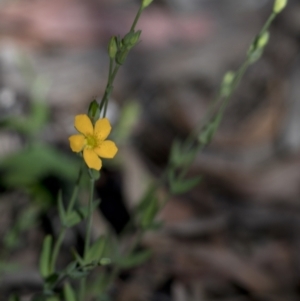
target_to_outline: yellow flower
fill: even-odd
[[[109,135],[111,130],[111,126],[107,118],[103,118],[98,120],[93,128],[90,118],[85,114],[75,116],[75,127],[80,134],[76,135],[69,136],[70,146],[73,152],[79,152],[83,151],[83,157],[88,167],[96,170],[100,170],[102,166],[102,160],[98,157],[107,158],[113,158],[116,154],[118,150],[114,142],[109,140],[105,140]]]

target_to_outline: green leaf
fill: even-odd
[[[85,264],[95,261],[97,261],[98,262],[104,253],[107,241],[105,236],[100,236],[90,247],[87,253],[87,255],[85,259]]]
[[[74,256],[76,260],[80,266],[84,266],[84,264],[85,264],[83,259],[77,252],[73,247],[72,249],[72,253]]]
[[[149,229],[151,226],[156,215],[160,208],[159,203],[158,197],[156,195],[156,184],[151,184],[147,190],[145,194],[138,205],[136,209],[136,214],[138,221],[144,229]]]
[[[51,235],[47,235],[44,239],[43,243],[42,250],[40,258],[40,262],[39,266],[40,272],[43,278],[47,278],[51,273],[50,263],[52,250],[52,243],[53,239]]]
[[[138,266],[142,264],[150,258],[152,254],[151,250],[145,250],[132,254],[131,254],[124,258],[119,259],[117,263],[121,268],[127,269],[132,268]]]
[[[38,101],[37,102],[33,102],[31,106],[31,112],[29,116],[27,117],[19,118],[9,117],[3,120],[3,125],[7,128],[15,130],[26,135],[31,136],[34,134],[38,133],[45,124],[48,118],[48,109],[44,102]]]
[[[63,203],[62,195],[62,191],[60,190],[59,189],[58,198],[58,210],[61,223],[64,225],[66,220],[66,214]]]
[[[75,182],[79,167],[79,162],[60,152],[49,145],[41,144],[36,143],[29,148],[29,147],[11,155],[5,157],[5,159],[0,160],[0,167],[3,171],[3,181],[6,186],[11,187],[31,187],[42,178],[51,174],[60,178],[60,179],[73,180]]]
[[[170,156],[171,163],[176,167],[183,167],[189,165],[194,159],[198,150],[197,149],[197,148],[184,149],[184,148],[183,144],[182,146],[179,140],[175,140],[172,146]]]
[[[201,132],[198,138],[199,142],[204,145],[205,145],[209,144],[214,135],[217,130],[222,119],[222,112],[219,112],[213,119],[213,120],[206,125]]]
[[[150,184],[148,188],[142,198],[137,207],[137,211],[139,212],[143,212],[149,205],[151,203],[152,199],[156,197],[156,185],[154,184]]]
[[[202,179],[202,177],[201,176],[190,179],[174,180],[170,183],[170,189],[173,194],[181,194],[186,192],[190,190],[199,184]]]
[[[70,277],[74,279],[78,279],[86,277],[89,273],[89,271],[87,270],[75,270],[69,274]]]
[[[106,241],[104,245],[104,249],[100,260],[99,260],[98,264],[103,265],[109,265],[113,263],[118,259],[120,255],[119,250],[120,250],[120,246],[118,245],[118,241],[114,235],[113,233],[109,233],[106,237]]]
[[[88,210],[87,206],[82,206],[74,210],[67,214],[67,215],[65,218],[65,226],[68,227],[72,227],[77,224],[81,222],[83,220],[87,218],[88,214]],[[93,202],[93,211],[97,208],[100,202],[99,200]]]
[[[74,291],[70,285],[69,282],[66,282],[64,285],[63,291],[64,293],[64,297],[66,301],[77,301],[76,296]]]
[[[145,209],[141,214],[141,225],[143,228],[144,229],[148,229],[151,225],[152,224],[155,217],[160,208],[158,199],[155,195],[155,197],[153,197],[151,201]]]
[[[72,261],[74,262],[69,263],[67,267],[65,268],[65,272],[67,275],[71,273],[75,270],[77,265],[77,261]]]

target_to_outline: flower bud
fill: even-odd
[[[110,58],[113,59],[115,58],[118,48],[117,45],[116,37],[114,36],[112,37],[111,37],[108,47],[108,53]]]
[[[221,95],[225,97],[228,97],[232,91],[232,85],[236,75],[233,71],[229,71],[224,75],[223,80],[221,86]]]
[[[131,46],[132,44],[132,47],[136,45],[139,40],[139,38],[141,34],[141,30],[138,30],[138,31],[134,33],[135,34],[131,37],[130,42]]]
[[[222,85],[227,85],[227,86],[231,84],[233,81],[235,77],[235,72],[231,71],[228,71],[224,76]]]
[[[89,118],[91,119],[93,123],[99,118],[100,110],[99,111],[99,106],[96,100],[93,100],[90,104],[89,106],[88,113]]]
[[[257,41],[257,47],[260,48],[264,48],[267,44],[269,40],[269,36],[270,36],[268,31],[266,31],[261,35],[260,35]]]
[[[130,49],[137,44],[138,41],[141,33],[141,30],[140,30],[136,32],[134,32],[132,31],[125,35],[125,36],[122,41],[124,46],[128,49]]]
[[[269,40],[269,33],[270,32],[266,31],[256,37],[254,41],[251,45],[248,51],[247,55],[250,60],[251,63],[253,63],[259,59],[263,53],[264,49],[267,44]]]
[[[130,48],[131,40],[132,39],[134,35],[134,31],[130,31],[130,32],[126,34],[122,40],[122,45],[125,47]]]
[[[142,9],[144,9],[149,6],[152,2],[154,0],[143,0],[142,3]]]
[[[127,49],[123,49],[125,50],[119,51],[117,52],[116,56],[116,60],[117,64],[122,65],[124,62],[128,54],[128,50]]]
[[[273,12],[277,14],[281,12],[285,7],[287,4],[287,0],[275,0],[273,8]]]

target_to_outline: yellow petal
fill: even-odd
[[[96,170],[100,170],[102,166],[102,162],[100,158],[97,155],[92,149],[85,148],[83,152],[83,157],[88,167]]]
[[[88,135],[92,135],[93,133],[93,127],[92,123],[90,119],[86,114],[81,114],[83,115],[79,115],[75,116],[75,127],[78,131],[86,136]]]
[[[73,152],[80,152],[83,148],[85,144],[85,137],[82,135],[73,135],[69,137],[70,144],[70,148],[71,148]]]
[[[94,150],[98,156],[105,158],[113,158],[116,154],[118,150],[118,149],[113,141],[107,140],[105,141],[104,141],[96,148]]]
[[[106,118],[101,118],[103,119],[99,119],[95,124],[94,134],[96,135],[98,139],[103,141],[104,140],[107,138],[110,133],[111,129],[111,126],[109,120]]]

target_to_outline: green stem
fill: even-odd
[[[227,97],[223,100],[219,108],[218,107],[218,111],[211,115],[210,120],[216,116],[216,114],[220,114],[222,115],[224,111],[228,104],[228,103],[246,71],[250,64],[250,60],[248,58],[242,65],[237,72],[237,74],[231,88],[230,92]],[[193,142],[198,137],[199,133],[203,127],[203,123],[200,124],[200,125],[196,127],[196,130],[195,130],[189,135],[184,143],[184,146],[186,150],[191,147]],[[191,163],[186,165],[181,171],[178,177],[180,179],[181,179],[185,176],[193,161],[193,159]],[[196,148],[195,155],[207,145],[200,143],[196,146]],[[220,94],[220,99],[217,99],[216,103],[220,102],[221,96]],[[207,124],[208,120],[205,124]]]
[[[113,90],[113,83],[117,73],[120,67],[120,65],[116,65],[114,69],[110,75],[109,78],[104,95],[101,101],[100,110],[101,110],[104,104],[103,118],[105,117],[107,112],[107,108],[110,96]]]
[[[62,243],[66,233],[66,227],[61,227],[59,235],[55,243],[53,251],[53,254],[51,258],[50,264],[50,268],[52,273],[55,272],[55,267],[57,259],[61,246]],[[79,190],[79,186],[82,175],[83,161],[82,161],[78,174],[78,175],[69,204],[68,203],[67,214],[70,213],[74,206],[74,204],[78,195]]]
[[[143,9],[141,5],[136,15],[130,30],[132,32],[134,32],[135,28],[136,25],[138,21],[143,10]]]
[[[94,183],[95,181],[92,177],[90,180],[90,191],[88,207],[88,222],[86,235],[84,249],[84,259],[86,259],[87,253],[90,245],[91,233],[92,225],[93,207],[93,201],[94,187]]]
[[[108,81],[105,90],[104,94],[99,105],[100,112],[104,106],[103,114],[103,118],[106,116],[108,103],[109,102],[109,98],[112,92],[113,88],[113,83],[116,75],[120,67],[121,66],[117,64],[114,68],[114,59],[110,59],[109,70]],[[135,28],[136,25],[140,17],[143,10],[142,6],[141,5],[136,15],[131,27],[130,32],[134,32]]]
[[[88,219],[87,224],[88,222],[87,228],[84,246],[84,250],[83,257],[85,261],[90,246],[91,234],[92,225],[93,207],[94,183],[95,181],[91,176],[90,181],[90,191],[89,195],[88,212]],[[79,296],[79,300],[84,301],[86,290],[86,277],[85,277],[81,279],[80,284]]]
[[[272,12],[272,13],[267,20],[264,25],[260,32],[260,34],[262,34],[266,31],[267,31],[273,21],[277,15],[275,12]]]

